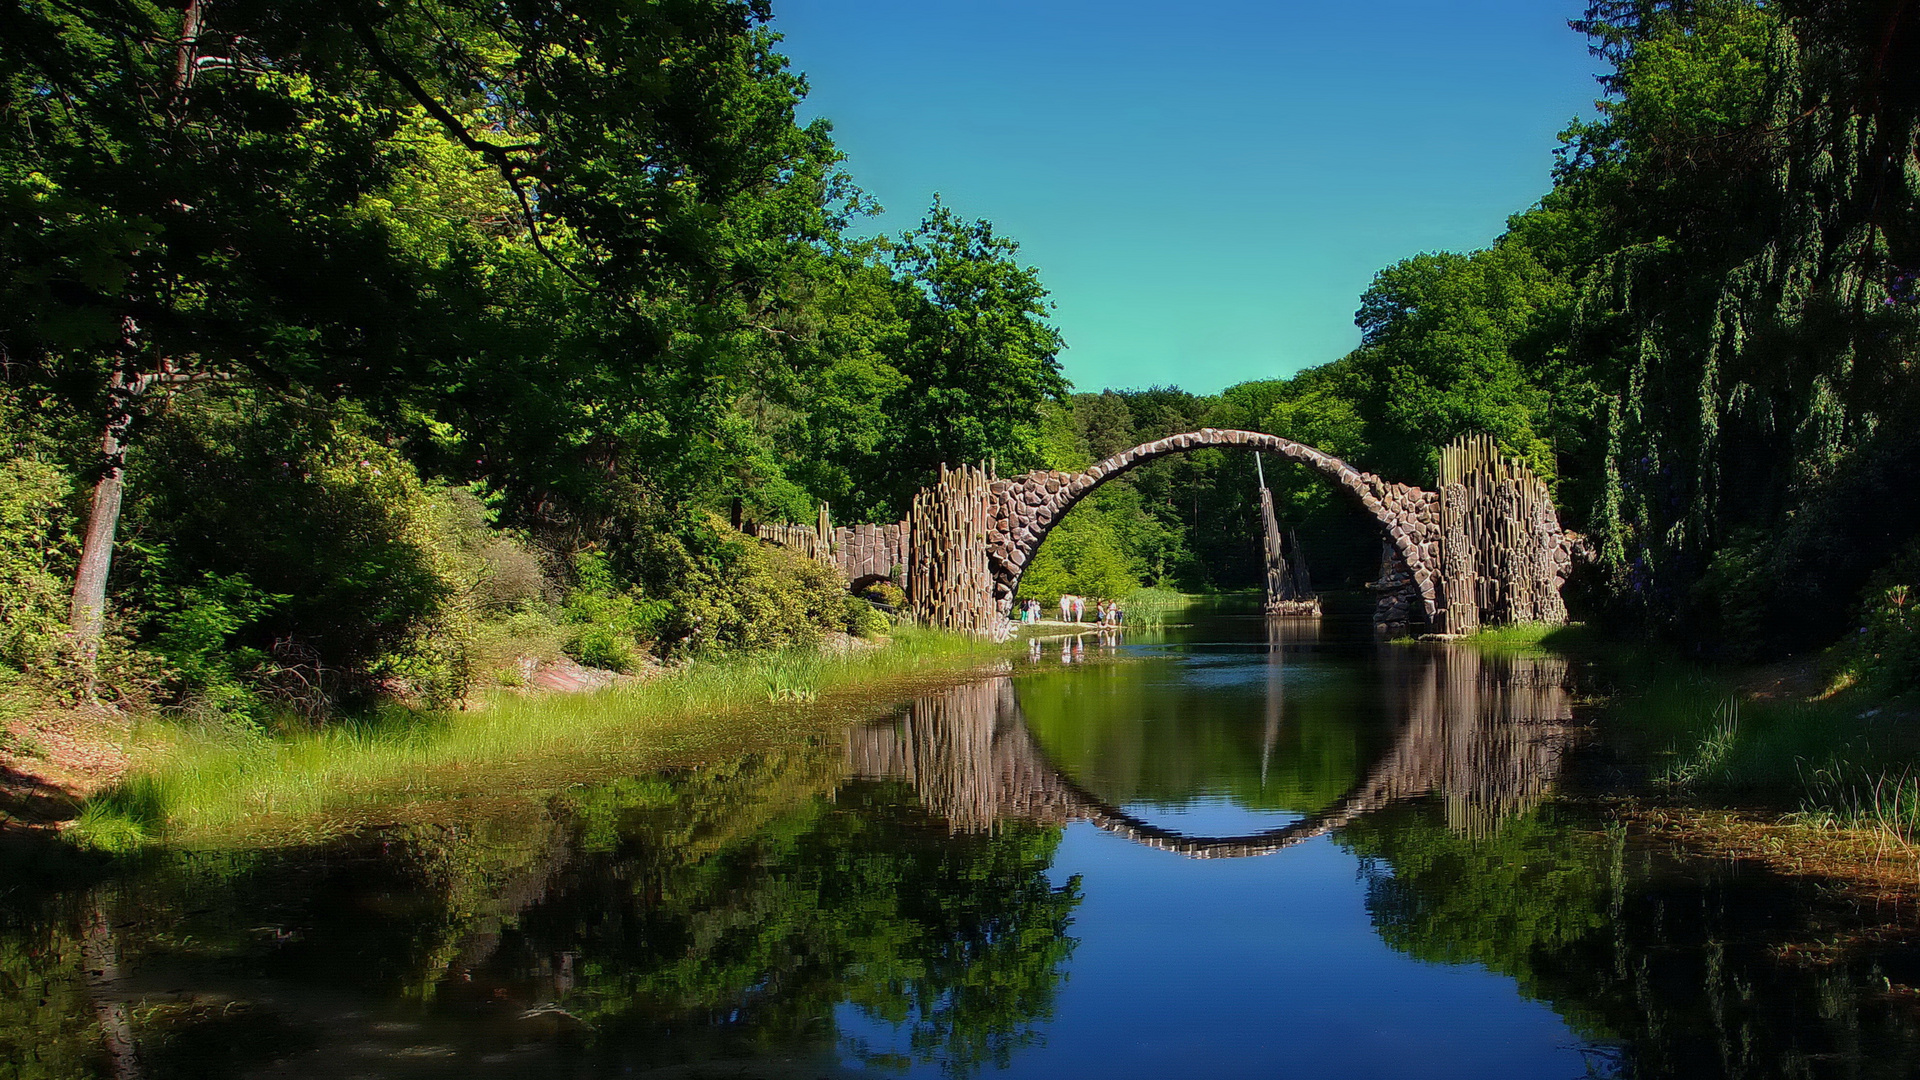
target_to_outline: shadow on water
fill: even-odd
[[[1909,1076],[1920,1064],[1915,1002],[1892,985],[1920,980],[1912,954],[1846,944],[1867,914],[1814,887],[1741,865],[1684,858],[1554,798],[1571,744],[1579,739],[1563,661],[1424,646],[1380,646],[1362,633],[1223,613],[1210,623],[1082,643],[1128,663],[1043,663],[905,704],[893,719],[849,730],[844,741],[558,792],[543,804],[474,809],[461,819],[380,829],[311,849],[170,854],[103,882],[0,899],[0,1077],[654,1076],[803,1077],[917,1074],[1158,1075],[1146,1036],[1159,1016],[1229,1017],[1249,1002],[1258,1016],[1340,1000],[1333,980],[1291,985],[1278,972],[1304,949],[1361,978],[1344,1020],[1191,1032],[1172,1052],[1215,1075],[1355,1075],[1357,1055],[1397,1053],[1401,1069],[1423,1075]],[[1321,905],[1369,929],[1352,940],[1248,908],[1247,897],[1286,893],[1313,874]],[[1390,1005],[1485,1040],[1396,1043]],[[1455,1020],[1463,983],[1435,980],[1435,971],[1464,973],[1488,1003]],[[1115,912],[1132,895],[1174,918],[1135,926]],[[1225,935],[1218,950],[1165,944],[1192,929]],[[1107,1000],[1133,1003],[1117,1022]]]

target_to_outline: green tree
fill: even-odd
[[[1920,54],[1914,12],[1882,4],[1777,5],[1724,0],[1688,5],[1597,5],[1582,24],[1615,66],[1600,121],[1574,127],[1564,154],[1559,188],[1592,217],[1601,252],[1578,276],[1581,294],[1573,347],[1612,391],[1594,519],[1617,595],[1634,612],[1746,655],[1830,641],[1844,627],[1848,600],[1920,525],[1913,503],[1887,482],[1915,460],[1911,352],[1920,338],[1920,315],[1906,283],[1920,258],[1920,182],[1914,168],[1920,104],[1901,75]]]
[[[248,377],[268,384],[342,388],[403,359],[402,331],[416,320],[416,284],[378,226],[355,211],[355,203],[389,172],[390,98],[365,85],[342,26],[313,18],[316,8],[290,15],[241,3],[212,14],[203,0],[175,6],[102,0],[65,5],[26,0],[8,7],[9,43],[0,53],[0,197],[0,287],[5,297],[0,337],[12,361],[98,419],[100,449],[87,470],[95,492],[72,591],[72,631],[89,649],[101,631],[130,428],[148,395],[182,383]]]
[[[1363,332],[1363,346],[1357,362],[1369,379],[1368,404],[1373,421],[1371,465],[1385,474],[1414,481],[1430,478],[1437,448],[1466,433],[1488,433],[1550,481],[1557,470],[1551,446],[1542,435],[1548,400],[1534,378],[1529,353],[1540,350],[1539,330],[1553,309],[1568,304],[1572,289],[1511,238],[1475,255],[1422,254],[1380,272],[1363,298],[1355,320]]]
[[[997,461],[1004,472],[1024,471],[1044,463],[1044,411],[1067,392],[1056,358],[1062,341],[1046,320],[1051,305],[1036,270],[1015,262],[1018,244],[996,234],[988,222],[964,220],[937,200],[920,226],[896,238],[849,245],[819,265],[803,362],[767,419],[786,474],[841,508],[844,517],[892,521],[904,517],[913,493],[930,481],[941,464]]]

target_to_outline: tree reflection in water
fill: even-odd
[[[1594,811],[1547,801],[1578,728],[1573,721],[1565,662],[1551,658],[1490,656],[1455,647],[1382,649],[1371,678],[1397,722],[1373,760],[1355,763],[1340,795],[1298,807],[1302,823],[1248,837],[1195,837],[1150,830],[1057,766],[1030,728],[1021,698],[1034,687],[1018,678],[998,678],[920,700],[895,719],[852,731],[846,752],[854,774],[904,780],[922,803],[959,835],[979,835],[1020,823],[1085,821],[1135,840],[1198,857],[1261,855],[1322,832],[1361,858],[1369,915],[1385,943],[1427,963],[1478,965],[1513,979],[1523,995],[1549,1004],[1589,1046],[1595,1075],[1650,1077],[1905,1077],[1920,1074],[1920,1019],[1891,980],[1920,983],[1920,948],[1844,937],[1863,915],[1817,882],[1785,879],[1757,866],[1687,856],[1656,840],[1633,840]],[[1216,776],[1249,770],[1263,780],[1275,748],[1309,702],[1287,696],[1285,649],[1275,648],[1261,684],[1257,747],[1250,762],[1218,731],[1206,738]],[[1193,776],[1205,771],[1151,744],[1109,756]],[[1113,699],[1089,692],[1079,708],[1102,711]],[[1166,799],[1167,788],[1142,775],[1136,786]],[[1130,678],[1080,669],[1069,677],[1084,680]],[[1135,694],[1163,675],[1148,673],[1126,689]],[[1172,730],[1193,733],[1192,715]],[[1236,780],[1226,790],[1259,790]]]
[[[900,1032],[905,1058],[958,1074],[1008,1060],[1047,1016],[1073,942],[1065,931],[1079,891],[1046,878],[1060,830],[1031,824],[955,839],[886,785],[845,782],[838,753],[803,750],[584,789],[473,821],[385,829],[325,849],[171,857],[125,880],[7,913],[0,923],[0,1057],[21,1077],[247,1075],[271,1064],[277,1075],[505,1075],[583,1069],[594,1076],[726,1064],[754,1075],[831,1075],[847,1064],[894,1060],[839,1034],[838,1009],[852,1009]]]
[[[1598,1053],[1595,1072],[1646,1077],[1908,1076],[1920,1071],[1920,1023],[1894,983],[1920,984],[1920,953],[1849,938],[1864,916],[1814,884],[1783,880],[1759,868],[1684,857],[1547,798],[1574,728],[1560,663],[1416,646],[1332,657],[1313,678],[1291,679],[1301,645],[1281,640],[1263,656],[1239,650],[1201,658],[1210,690],[1149,664],[1071,665],[1069,695],[1046,679],[991,679],[917,701],[891,721],[851,731],[844,746],[806,748],[489,805],[453,819],[381,829],[320,848],[168,855],[89,889],[35,896],[16,889],[0,907],[0,1080],[81,1077],[645,1075],[837,1076],[891,1066],[960,1075],[1013,1062],[1049,1021],[1075,941],[1066,933],[1081,898],[1078,879],[1061,882],[1062,826],[1076,819],[1185,856],[1255,855],[1323,834],[1358,858],[1373,928],[1392,947],[1427,963],[1483,965],[1554,1008]],[[1141,819],[1126,807],[1173,805],[1195,777],[1292,824],[1247,836],[1185,836]],[[1107,730],[1130,722],[1143,730],[1076,745],[1062,711],[1074,699]],[[1153,856],[1169,896],[1202,869]],[[1164,987],[1123,987],[1151,1010]]]

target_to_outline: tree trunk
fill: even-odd
[[[70,605],[70,625],[74,640],[89,667],[97,655],[104,624],[107,585],[123,498],[126,438],[133,421],[135,400],[157,381],[178,381],[169,363],[162,361],[155,374],[130,376],[131,360],[117,366],[109,383],[108,408],[101,444],[100,472],[94,491]],[[167,106],[170,121],[181,123],[185,91],[191,86],[197,73],[200,37],[204,31],[205,0],[189,0],[183,12]],[[136,326],[130,318],[125,320],[123,332],[127,358],[139,355]]]
[[[184,92],[193,84],[198,67],[200,38],[204,28],[205,0],[190,0],[183,14],[180,36],[176,45],[175,69],[170,87],[168,106],[169,117],[176,125],[182,118]]]
[[[82,950],[90,999],[94,1006],[113,1080],[140,1080],[142,1073],[133,1031],[129,1006],[125,999],[117,937],[100,900],[97,896],[91,905],[83,927]]]
[[[100,467],[76,573],[70,612],[70,625],[77,645],[88,662],[95,658],[104,623],[106,589],[123,497],[125,461],[125,438],[133,420],[133,403],[149,382],[143,378],[129,379],[124,369],[116,369],[110,384],[108,414],[102,437]]]

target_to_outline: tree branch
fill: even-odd
[[[355,35],[367,49],[376,67],[389,76],[458,142],[490,163],[512,190],[518,203],[533,246],[539,254],[578,286],[591,291],[599,291],[599,287],[566,264],[547,246],[540,233],[536,212],[521,182],[522,172],[512,154],[537,150],[538,143],[503,145],[478,138],[387,51],[372,26],[351,13],[347,20]]]

